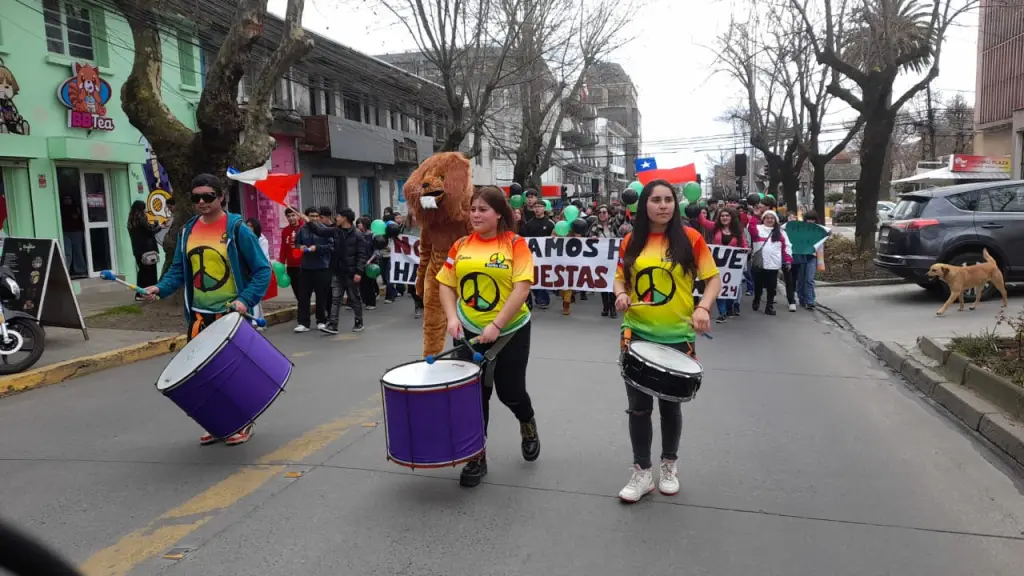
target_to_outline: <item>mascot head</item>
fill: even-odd
[[[430,157],[420,165],[406,181],[403,190],[416,221],[422,226],[433,226],[444,222],[465,221],[468,217],[473,188],[471,178],[470,161],[458,152],[443,152]]]

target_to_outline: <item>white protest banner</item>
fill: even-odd
[[[526,238],[534,257],[534,287],[538,289],[612,292],[615,272],[621,239],[607,239],[557,237],[553,238]],[[419,237],[401,235],[392,243],[390,279],[393,284],[415,284],[419,258]],[[741,289],[742,275],[747,256],[746,249],[723,246],[710,246],[723,280],[721,298],[735,298]],[[698,282],[694,293],[700,295],[704,282]]]
[[[718,269],[722,284],[722,288],[718,298],[727,299],[736,299],[743,289],[742,281],[748,255],[748,249],[729,246],[715,245],[709,245]],[[699,296],[703,293],[704,281],[699,281],[695,284],[694,295]]]

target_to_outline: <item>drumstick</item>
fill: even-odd
[[[104,270],[100,272],[100,277],[105,280],[116,282],[142,295],[148,295],[148,292],[143,288],[120,279],[110,270]],[[256,318],[245,312],[232,308],[233,311],[237,312],[246,318],[256,323],[260,327],[266,327],[266,320],[261,318]]]
[[[654,305],[653,302],[631,302],[629,307],[650,306]],[[700,332],[699,334],[707,339],[712,340],[714,338],[710,333],[704,332]]]
[[[430,365],[436,362],[436,360],[444,358],[453,354],[463,345],[468,346],[472,351],[472,345],[479,342],[479,337],[476,337],[468,341],[462,338],[462,344],[457,344],[451,349],[436,355],[427,355],[425,359],[426,363]],[[482,354],[473,350],[473,357],[472,361],[475,363],[480,363],[484,358]]]
[[[116,282],[142,295],[148,295],[145,289],[120,279],[110,270],[104,270],[100,272],[100,277],[105,280]]]

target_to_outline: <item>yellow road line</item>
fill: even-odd
[[[245,467],[178,506],[168,511],[147,525],[124,536],[119,542],[92,555],[81,567],[85,576],[124,576],[141,563],[171,547],[209,521],[212,513],[230,507],[253,493],[272,478],[282,473],[286,467],[281,463],[302,461],[339,438],[350,428],[375,416],[380,410],[380,396],[376,394],[363,402],[360,407],[343,417],[319,426],[259,459],[257,465]]]

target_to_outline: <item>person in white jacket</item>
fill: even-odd
[[[765,314],[775,316],[776,312],[774,306],[774,302],[777,290],[778,274],[780,269],[790,269],[792,262],[792,252],[789,240],[781,226],[777,212],[768,210],[761,215],[760,223],[757,227],[758,238],[754,239],[753,257],[755,262],[754,271],[755,289],[753,305],[753,311],[759,310],[762,294],[767,293],[765,304]]]
[[[247,225],[254,233],[258,237],[259,245],[266,258],[270,261],[269,247],[269,243],[267,239],[262,233],[262,226],[258,219],[254,218],[249,218],[246,222]],[[251,312],[253,318],[260,319],[264,318],[264,314],[261,305],[257,305]],[[254,319],[253,324],[259,331],[264,330],[258,326]],[[272,282],[275,281],[272,277]]]

